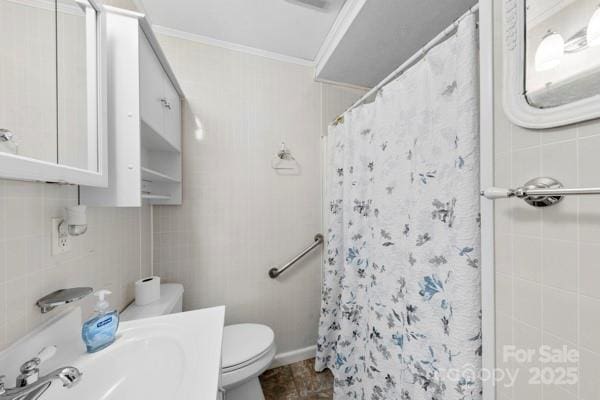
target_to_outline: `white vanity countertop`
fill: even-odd
[[[80,335],[81,310],[77,309],[65,313],[24,338],[0,354],[0,373],[7,375],[7,386],[12,387],[20,364],[35,355],[43,346],[56,345],[58,349],[55,356],[43,364],[39,374],[43,375],[57,368],[71,366],[78,368],[83,374],[80,382],[69,390],[56,382],[43,395],[43,400],[101,400],[162,400],[166,399],[189,400],[214,400],[217,396],[220,378],[222,338],[224,325],[225,307],[218,307],[120,323],[116,342],[105,349],[93,354],[86,354]]]

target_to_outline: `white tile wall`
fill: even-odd
[[[56,23],[54,13],[41,7],[27,5],[19,2],[3,1],[0,4],[0,54],[2,54],[2,69],[0,75],[0,86],[2,90],[0,97],[0,128],[9,129],[17,135],[18,150],[19,154],[50,162],[56,162],[57,148],[57,131],[56,48]],[[14,147],[0,143],[0,151],[14,153]]]
[[[600,198],[567,198],[559,205],[543,210],[537,210],[516,199],[496,202],[496,325],[497,353],[500,358],[505,344],[534,348],[546,343],[557,349],[564,345],[577,349],[580,353],[578,385],[533,385],[521,381],[513,388],[498,387],[499,398],[520,400],[525,399],[598,399],[600,389],[597,370],[600,359],[600,292],[597,285],[600,275]],[[512,125],[505,116],[501,101],[502,79],[501,24],[497,24],[496,46],[495,179],[498,186],[518,186],[537,176],[553,176],[569,187],[600,185],[600,121],[593,121],[573,126],[542,131],[532,131]],[[501,22],[501,2],[497,2],[496,20]]]
[[[9,129],[17,135],[18,151],[12,144],[0,143],[0,150],[51,162],[58,162],[70,166],[88,169],[87,94],[85,15],[59,9],[58,13],[50,9],[50,3],[2,1],[0,5],[0,53],[3,57],[0,85],[2,92],[0,96],[0,126]]]
[[[59,256],[51,256],[50,225],[51,217],[63,217],[63,208],[77,203],[77,187],[71,186],[0,180],[0,350],[21,337],[60,309],[42,315],[34,302],[44,295],[61,288],[80,286],[90,286],[95,289],[107,288],[114,292],[109,301],[121,311],[133,298],[133,282],[143,276],[150,275],[150,207],[138,209],[90,208],[88,212],[88,232],[83,236],[72,238],[72,251]],[[82,302],[85,315],[90,312],[94,301],[90,298]]]
[[[58,94],[57,99],[58,119],[57,123],[58,129],[58,163],[79,168],[88,169],[88,147],[87,120],[88,114],[87,93],[87,65],[86,50],[87,46],[85,13],[73,14],[62,11],[56,14],[57,28],[57,64],[58,68],[57,79]]]
[[[159,40],[181,83],[188,102],[184,112],[183,163],[183,207],[155,207],[155,271],[167,280],[184,283],[184,308],[188,310],[223,304],[227,306],[226,323],[250,322],[265,323],[274,329],[279,353],[316,345],[320,300],[320,252],[314,252],[278,281],[267,277],[268,268],[285,262],[312,241],[315,234],[321,231],[321,136],[323,126],[363,93],[357,90],[327,86],[313,81],[313,69],[161,35]],[[300,164],[300,174],[292,176],[278,174],[269,164],[284,140]]]

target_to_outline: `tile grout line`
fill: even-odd
[[[511,343],[515,343],[515,319],[514,308],[515,296],[514,285],[515,287],[514,278],[516,276],[515,265],[515,236],[514,207],[510,207],[509,229],[511,236],[511,248],[510,246],[511,255],[510,259],[511,265],[511,271],[512,271],[510,292],[511,300],[510,320],[511,324],[510,328],[511,338]],[[515,128],[514,124],[510,124],[509,150],[510,154],[509,161],[509,169],[510,167],[509,175],[510,185],[512,188],[514,181],[514,165],[513,158],[514,160],[513,139]],[[511,400],[514,399],[514,388],[512,385],[509,390]],[[495,166],[494,167],[494,174],[496,173]],[[497,246],[495,242],[493,246]],[[493,285],[496,286],[496,281]],[[494,310],[496,315],[498,313]],[[503,357],[504,355],[504,348],[503,350]]]
[[[576,348],[578,349],[577,372],[577,378],[578,378],[576,394],[577,398],[580,399],[582,390],[581,379],[581,370],[580,366],[581,362],[581,303],[581,289],[580,280],[581,261],[580,257],[581,247],[581,228],[580,223],[581,203],[581,199],[577,197],[576,227],[577,225],[576,238],[577,243],[576,246],[576,288],[577,292],[576,303],[577,310],[576,343]],[[580,156],[581,134],[580,126],[578,125],[576,129],[576,140],[575,155],[577,167],[576,174],[577,185],[580,186],[582,181],[581,172],[581,160]]]
[[[539,344],[544,346],[544,333],[546,322],[544,286],[546,279],[544,271],[545,271],[545,262],[546,258],[544,249],[546,248],[545,240],[546,216],[543,208],[540,212],[540,238],[541,236],[540,245],[540,252],[539,256],[540,262],[540,308],[541,318],[539,330]],[[538,146],[539,156],[539,176],[544,176],[544,166],[545,168],[544,158],[543,143]],[[543,399],[546,389],[543,384],[540,388],[540,394]],[[538,361],[538,367],[542,372],[543,368],[542,363]],[[540,137],[540,142],[543,142],[541,136]]]

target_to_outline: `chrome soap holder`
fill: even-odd
[[[92,293],[93,289],[89,287],[76,287],[78,288],[61,289],[47,295],[37,301],[36,304],[41,310],[41,314],[47,313],[59,306],[68,304],[78,300],[82,299]]]

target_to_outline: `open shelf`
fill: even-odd
[[[180,149],[173,145],[168,140],[158,133],[142,120],[141,121],[141,137],[142,147],[150,150],[157,151],[166,151],[171,152],[180,153]]]
[[[148,193],[142,193],[141,197],[143,198],[141,199],[152,200],[170,200],[171,198],[171,196],[167,195],[156,194]]]
[[[142,167],[141,169],[142,175],[142,179],[147,181],[156,182],[161,182],[180,183],[181,180],[151,169],[150,168]]]

